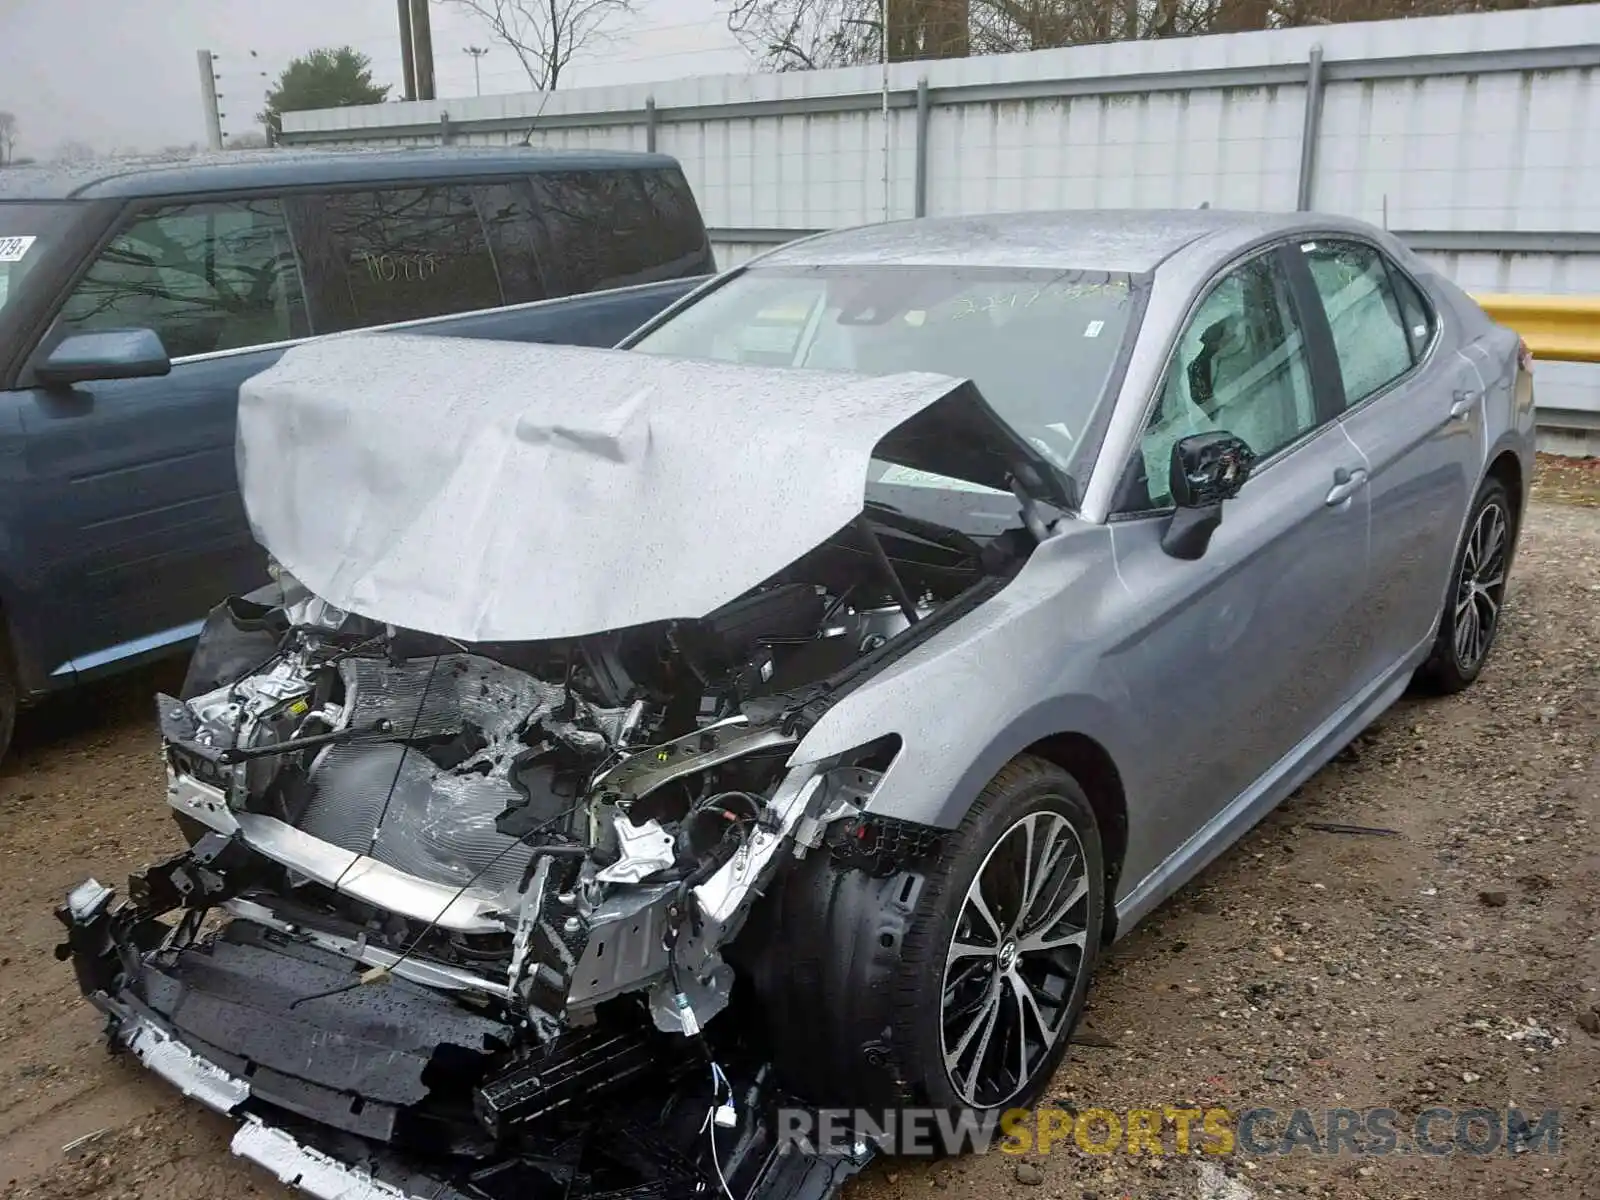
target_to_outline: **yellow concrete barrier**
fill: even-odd
[[[1516,331],[1524,340],[1535,359],[1591,363],[1600,362],[1600,297],[1478,294],[1473,297],[1494,320]]]

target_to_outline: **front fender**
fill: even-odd
[[[56,677],[49,674],[52,664],[45,660],[44,651],[49,642],[42,622],[61,618],[50,605],[42,602],[36,591],[25,584],[26,571],[15,559],[15,548],[7,529],[0,524],[0,618],[19,693],[23,697],[38,696],[73,683],[74,675],[70,670]]]
[[[1118,762],[1128,748],[1126,691],[1118,665],[1122,656],[1115,632],[1126,601],[1104,527],[1074,526],[1039,546],[1019,573],[1004,588],[877,675],[836,699],[796,749],[791,765],[820,762],[881,738],[898,735],[903,747],[875,790],[868,809],[879,815],[948,829],[959,825],[979,793],[1010,759],[1052,734],[1077,733],[1094,739]]]
[[[944,748],[909,742],[871,798],[869,812],[948,829],[958,826],[989,782],[1012,760],[1045,740],[1064,734],[1084,735],[1098,743],[1117,764],[1127,760],[1115,713],[1107,702],[1092,696],[1077,694],[1051,698],[1020,714],[997,730],[972,752],[953,757],[941,752]]]

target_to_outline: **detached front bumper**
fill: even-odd
[[[76,888],[58,913],[68,933],[57,957],[72,962],[82,992],[106,1016],[112,1049],[125,1051],[184,1095],[241,1122],[230,1149],[321,1200],[583,1200],[664,1200],[720,1190],[715,1173],[693,1153],[706,1146],[704,1092],[651,1076],[611,1040],[603,1057],[613,1085],[629,1071],[626,1095],[593,1087],[605,1100],[562,1100],[560,1110],[513,1142],[491,1137],[473,1100],[486,1063],[502,1063],[512,1030],[425,987],[395,977],[376,987],[351,988],[353,963],[247,921],[235,921],[215,936],[175,950],[170,928],[138,903],[116,904],[113,891],[90,880]],[[782,1150],[772,1136],[773,1101],[755,1079],[740,1087],[740,1122],[717,1138],[720,1165],[733,1195],[754,1200],[829,1200],[870,1157],[817,1156]]]

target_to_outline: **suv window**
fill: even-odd
[[[504,302],[493,256],[471,189],[462,185],[427,186],[330,193],[290,198],[287,203],[301,257],[318,334],[497,307]]]
[[[305,336],[308,330],[301,288],[283,214],[276,199],[258,199],[168,206],[136,215],[97,257],[65,303],[60,320],[71,331],[139,327],[155,330],[172,358],[273,343]]]
[[[651,272],[678,256],[661,243],[660,225],[637,170],[539,172],[529,180],[550,236],[550,252],[546,266],[546,281],[552,295],[565,295],[643,283],[658,276]]]
[[[476,185],[473,190],[495,262],[505,303],[516,304],[545,299],[549,294],[544,280],[543,263],[549,248],[531,191],[526,181],[514,178],[506,181]]]
[[[1320,240],[1300,246],[1330,326],[1342,378],[1346,407],[1355,406],[1409,370],[1413,364],[1415,352],[1385,258],[1377,248],[1357,242]]]
[[[1275,253],[1267,253],[1242,265],[1216,283],[1181,336],[1130,472],[1128,510],[1138,511],[1170,505],[1169,468],[1172,445],[1188,435],[1225,430],[1243,439],[1262,459],[1300,439],[1319,424],[1302,328],[1290,303],[1288,282]]]
[[[690,188],[681,171],[673,169],[640,171],[641,184],[655,224],[652,230],[652,265],[661,265],[705,254],[707,238],[702,219]]]

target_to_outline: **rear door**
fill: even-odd
[[[1365,675],[1384,675],[1431,637],[1442,607],[1455,550],[1482,468],[1485,444],[1483,379],[1473,361],[1454,350],[1420,287],[1375,244],[1343,234],[1302,241],[1297,248],[1298,265],[1307,275],[1327,321],[1337,366],[1341,422],[1364,456],[1372,507],[1372,569],[1365,603],[1369,616],[1360,650]]]
[[[308,332],[298,275],[279,202],[267,197],[149,205],[130,209],[69,290],[33,359],[37,361],[67,332],[132,327],[154,329],[174,362],[168,377],[87,383],[70,388],[27,387],[19,394],[26,487],[20,490],[18,520],[35,541],[42,582],[59,618],[46,623],[41,650],[48,675],[89,674],[193,636],[200,618],[220,596],[257,585],[264,577],[264,555],[252,541],[235,483],[234,434],[238,384],[275,360],[278,344]]]

